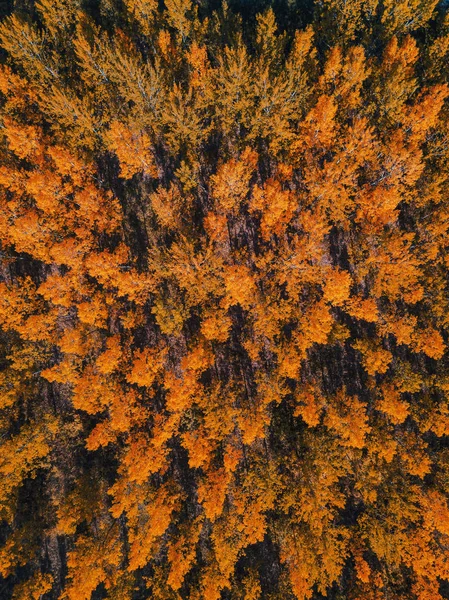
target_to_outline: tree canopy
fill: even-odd
[[[7,600],[376,600],[441,600],[449,597],[449,278],[449,18],[438,0],[332,0],[222,3],[205,0],[24,0],[1,3],[0,48],[0,598]]]

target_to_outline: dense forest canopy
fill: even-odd
[[[205,0],[20,0],[0,2],[0,103],[0,599],[5,600],[181,600],[437,600],[449,597],[449,367],[447,351],[449,323],[449,18],[438,0],[209,1]]]

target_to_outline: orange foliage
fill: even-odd
[[[161,352],[156,349],[145,348],[143,351],[135,351],[133,365],[131,370],[127,376],[127,381],[130,383],[136,384],[142,387],[151,387],[156,379],[158,373],[163,367],[165,357],[165,353]]]
[[[322,0],[298,17],[299,2],[283,2],[282,21],[277,23],[278,1],[240,13],[239,4],[184,0],[98,0],[94,16],[89,1],[8,2],[10,15],[0,24],[1,151],[0,162],[0,518],[4,523],[0,553],[0,595],[16,600],[50,597],[78,600],[107,596],[111,600],[218,600],[224,596],[238,600],[342,597],[355,600],[440,600],[449,577],[449,450],[449,383],[446,360],[448,332],[449,200],[448,89],[449,19],[438,0]]]
[[[219,210],[229,212],[239,208],[240,204],[244,202],[249,191],[249,184],[257,163],[257,154],[247,146],[243,152],[239,159],[233,159],[221,166],[216,175],[212,176],[212,194],[218,203]]]
[[[157,177],[157,170],[154,164],[154,160],[150,151],[150,139],[144,132],[132,130],[124,124],[117,121],[111,123],[107,136],[108,148],[117,154],[120,164],[120,172],[122,177],[126,179],[130,179],[137,173],[143,173],[151,177]]]
[[[382,389],[382,398],[378,401],[378,409],[387,414],[393,423],[398,424],[402,423],[407,417],[409,413],[409,405],[406,401],[402,400],[399,392],[393,385],[384,385]]]
[[[297,206],[297,202],[294,197],[291,191],[282,189],[281,183],[275,180],[268,180],[263,188],[255,187],[251,198],[250,205],[251,211],[261,213],[261,233],[264,240],[269,240],[273,234],[279,235],[283,233],[285,227],[291,220]]]
[[[327,427],[336,433],[341,440],[341,445],[357,448],[363,448],[365,444],[365,437],[371,430],[368,421],[364,404],[355,397],[348,397],[343,389],[333,400],[332,403],[328,408],[325,419],[325,423]]]

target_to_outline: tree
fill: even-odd
[[[33,598],[136,600],[302,599],[317,598],[439,600],[449,580],[449,450],[449,379],[447,375],[449,210],[448,77],[449,21],[437,0],[323,0],[300,11],[298,2],[265,2],[265,7],[189,0],[100,0],[96,2],[16,2],[0,27],[0,441],[1,593],[5,600]]]

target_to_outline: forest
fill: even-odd
[[[447,3],[434,0],[93,0],[3,0],[0,5],[0,600],[439,600],[449,599],[449,13]]]

